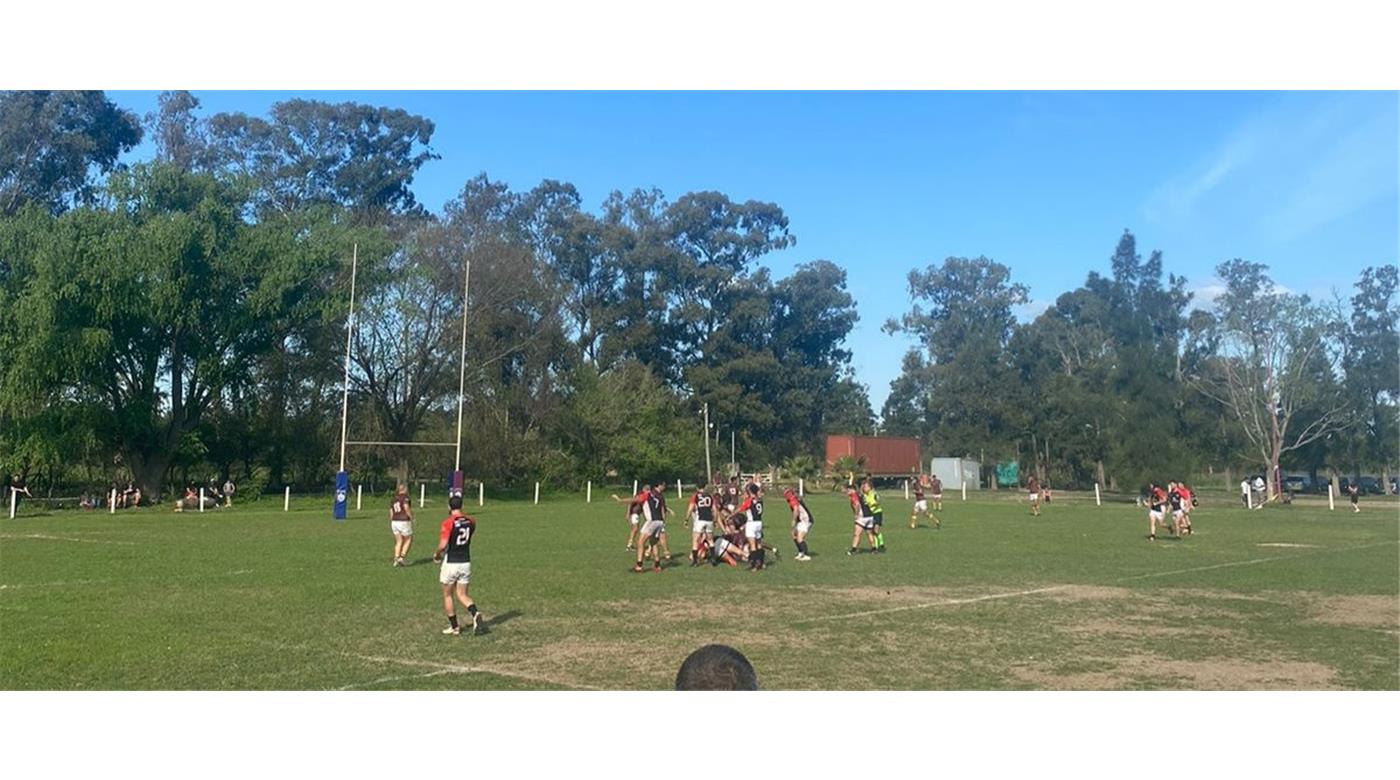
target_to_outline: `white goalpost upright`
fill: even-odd
[[[348,446],[413,447],[452,447],[455,452],[454,468],[448,489],[449,497],[462,495],[463,477],[460,466],[465,374],[465,358],[470,276],[470,261],[465,261],[462,322],[456,437],[454,442],[432,442],[348,440],[348,397],[352,347],[355,324],[354,310],[358,247],[356,243],[352,250],[352,265],[349,312],[347,327],[342,403],[341,438],[339,468],[336,479],[334,518],[343,522],[347,513],[350,482],[346,466],[346,451]],[[361,510],[362,486],[357,486],[356,509]],[[420,483],[420,508],[425,504],[425,485]],[[479,493],[479,503],[485,498]]]

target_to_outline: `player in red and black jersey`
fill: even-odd
[[[434,555],[434,561],[441,561],[440,582],[442,587],[443,605],[450,625],[442,633],[452,635],[460,634],[453,597],[465,607],[472,620],[473,633],[484,633],[484,619],[468,592],[471,570],[470,544],[475,534],[475,520],[461,512],[462,498],[454,495],[449,500],[450,516],[441,523],[439,544]]]
[[[1156,541],[1155,529],[1159,520],[1165,524],[1164,515],[1165,506],[1168,499],[1167,491],[1155,483],[1150,483],[1147,492],[1147,500],[1149,508],[1149,541]]]
[[[643,508],[650,494],[650,488],[645,486],[637,495],[625,499],[614,494],[610,495],[613,500],[627,505],[626,516],[629,523],[629,532],[626,545],[626,551],[634,550],[634,541],[639,532],[640,521],[643,514]]]
[[[692,566],[699,565],[704,547],[711,543],[713,539],[717,500],[715,496],[706,490],[706,483],[702,480],[690,498],[687,508],[687,514],[692,521],[692,548],[690,556]]]
[[[814,521],[813,517],[804,500],[800,497],[790,487],[784,490],[784,497],[789,507],[792,511],[792,537],[797,550],[795,560],[802,561],[810,560],[806,539]]]
[[[763,535],[763,519],[764,505],[761,486],[751,483],[746,490],[748,494],[736,512],[744,518],[744,533],[751,571],[755,571],[764,568],[765,547],[762,543]]]

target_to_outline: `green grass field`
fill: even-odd
[[[701,644],[723,641],[745,652],[767,689],[1400,689],[1400,507],[1392,500],[1368,499],[1361,514],[1314,504],[1248,512],[1221,501],[1204,501],[1195,513],[1196,536],[1147,543],[1145,511],[1126,503],[1093,507],[1092,497],[1057,498],[1037,520],[1007,493],[944,502],[942,530],[908,528],[909,501],[885,492],[888,555],[846,555],[851,525],[841,496],[809,496],[816,517],[810,562],[793,562],[782,500],[771,497],[767,535],[783,559],[766,571],[688,566],[689,524],[668,523],[676,562],[661,573],[630,574],[622,506],[559,496],[539,504],[490,502],[478,511],[472,591],[489,620],[485,636],[445,637],[433,554],[443,501],[421,511],[410,567],[391,568],[392,542],[379,498],[344,523],[331,522],[329,504],[305,502],[284,515],[279,499],[203,514],[146,509],[116,514],[68,511],[26,516],[0,524],[0,689],[667,689],[684,655]]]

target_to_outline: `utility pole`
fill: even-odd
[[[704,429],[703,436],[705,444],[706,474],[706,481],[713,479],[714,473],[712,469],[710,449],[708,402],[704,403]]]

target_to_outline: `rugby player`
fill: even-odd
[[[641,572],[649,548],[653,558],[653,571],[661,572],[661,547],[665,542],[664,516],[666,511],[664,496],[664,482],[658,482],[637,495],[643,499],[642,512],[645,520],[640,529],[636,546],[637,557],[633,572]]]
[[[701,551],[714,537],[715,496],[706,490],[707,483],[702,479],[689,500],[687,511],[692,520],[692,549],[690,554],[691,566],[698,566],[701,561]]]
[[[929,479],[928,489],[931,499],[935,502],[936,511],[942,511],[942,484],[940,479],[935,475]],[[936,516],[934,521],[937,522]]]
[[[911,513],[910,528],[917,528],[917,518],[921,513],[933,520],[935,528],[939,528],[941,524],[938,518],[929,511],[928,504],[925,493],[925,484],[928,480],[927,475],[920,475],[914,486],[914,505]]]
[[[749,484],[747,488],[748,495],[736,512],[744,518],[744,535],[751,571],[761,570],[765,565],[765,547],[762,543],[763,521],[763,512],[762,487],[757,484]]]
[[[859,492],[853,482],[847,485],[846,493],[852,507],[854,525],[853,536],[848,555],[853,555],[857,552],[861,535],[863,532],[869,537],[870,551],[874,553],[876,546],[875,536],[872,527],[872,520],[863,501],[861,500]]]
[[[454,605],[454,598],[464,606],[472,621],[473,634],[484,632],[484,619],[468,592],[471,572],[470,544],[475,532],[475,521],[461,512],[462,501],[460,496],[452,496],[449,500],[450,516],[442,522],[439,542],[433,560],[442,562],[439,580],[442,587],[443,603],[449,626],[441,632],[447,635],[459,635],[460,629]]]
[[[1148,487],[1148,495],[1150,530],[1148,539],[1152,542],[1156,540],[1155,530],[1158,522],[1163,521],[1165,527],[1164,516],[1164,511],[1167,495],[1161,486],[1151,482]]]
[[[413,527],[413,518],[411,510],[411,502],[405,485],[399,484],[389,509],[390,530],[395,540],[393,566],[400,567],[405,566],[405,561],[412,543]]]
[[[737,483],[736,478],[730,477],[727,484],[723,488],[723,494],[724,508],[726,512],[732,515],[736,510],[739,500],[739,489]]]
[[[1030,503],[1032,516],[1040,516],[1040,509],[1041,495],[1039,483],[1035,476],[1031,475],[1027,481],[1028,498]]]
[[[862,485],[860,499],[863,507],[866,512],[870,522],[869,531],[873,537],[875,545],[875,552],[885,553],[885,545],[883,535],[883,514],[878,495],[874,490],[871,478],[868,474]]]
[[[1172,511],[1174,530],[1177,535],[1184,535],[1192,533],[1189,514],[1191,503],[1191,494],[1185,485],[1179,482],[1171,482],[1169,486],[1169,499]]]
[[[645,488],[636,495],[626,500],[614,494],[610,495],[613,500],[627,505],[627,516],[629,524],[629,532],[625,550],[630,551],[634,549],[634,542],[639,530],[639,523],[645,503],[649,494],[649,488]]]
[[[797,550],[795,560],[802,561],[810,561],[806,539],[813,523],[813,516],[803,500],[790,488],[786,488],[783,495],[793,513],[792,522],[792,537]]]

